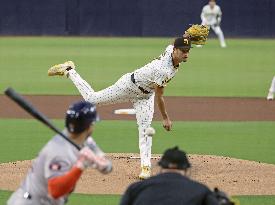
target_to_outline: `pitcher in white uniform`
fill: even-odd
[[[150,177],[151,171],[151,155],[152,137],[145,134],[145,130],[150,126],[153,118],[154,108],[154,99],[156,94],[157,103],[163,119],[163,127],[169,132],[172,128],[172,123],[166,110],[163,95],[165,86],[175,75],[178,72],[180,63],[187,61],[188,56],[191,45],[191,40],[187,37],[182,37],[175,39],[174,44],[167,47],[163,54],[143,67],[136,70],[134,72],[125,74],[113,85],[100,91],[96,91],[84,80],[80,76],[76,71],[74,63],[71,61],[56,65],[52,67],[48,70],[48,75],[51,76],[57,75],[66,76],[72,81],[79,91],[82,96],[85,100],[98,105],[102,105],[126,102],[132,102],[133,107],[136,111],[136,116],[139,135],[139,144],[141,163],[141,172],[139,176],[140,179],[144,179]]]
[[[67,202],[69,194],[73,191],[75,186],[81,175],[86,168],[91,167],[98,169],[101,173],[109,173],[112,169],[112,165],[110,161],[104,157],[104,154],[90,135],[92,134],[94,122],[98,119],[96,109],[94,105],[88,102],[81,101],[74,104],[69,108],[66,114],[66,127],[64,133],[69,139],[82,148],[80,151],[74,146],[62,137],[57,135],[46,144],[40,152],[38,156],[32,164],[25,179],[18,189],[12,194],[7,203],[7,205],[62,205]]]
[[[224,37],[224,35],[221,29],[220,25],[222,17],[222,12],[220,7],[216,4],[216,0],[209,0],[209,3],[203,7],[201,14],[202,25],[207,25],[211,27],[211,28],[215,33],[218,37],[220,42],[221,47],[225,48],[226,47],[226,43]]]

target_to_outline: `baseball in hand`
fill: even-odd
[[[147,135],[151,137],[154,135],[155,135],[155,129],[152,127],[148,127],[145,131],[145,135]]]

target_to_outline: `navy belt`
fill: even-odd
[[[137,86],[144,94],[149,94],[150,92],[146,90],[139,86]],[[136,85],[136,82],[134,77],[134,73],[132,73],[131,76],[131,81]]]

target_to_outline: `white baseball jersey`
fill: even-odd
[[[133,106],[136,111],[136,116],[139,132],[139,144],[141,160],[141,166],[151,166],[151,155],[152,137],[145,135],[146,128],[150,127],[153,118],[154,108],[154,84],[161,86],[165,86],[175,75],[178,70],[177,68],[173,66],[172,55],[174,46],[170,45],[166,49],[164,53],[143,67],[136,70],[132,73],[128,73],[124,75],[114,84],[109,87],[99,91],[94,91],[92,87],[73,69],[69,71],[69,77],[77,88],[85,100],[98,105],[102,105],[126,102],[132,102]],[[147,90],[147,94],[143,92]]]
[[[68,196],[61,197],[57,199],[54,199],[48,195],[48,179],[58,176],[63,175],[70,170],[77,160],[79,151],[71,144],[61,137],[57,135],[47,143],[40,152],[38,156],[32,164],[25,179],[18,190],[14,192],[6,204],[11,205],[41,205],[39,204],[48,205],[61,205],[65,204]],[[68,132],[64,131],[65,135]]]
[[[173,66],[172,58],[173,46],[169,45],[166,49],[164,53],[154,60],[143,67],[134,71],[134,74],[137,85],[142,86],[145,90],[149,91],[153,91],[154,87],[155,83],[156,84],[161,87],[166,86],[166,85],[175,75],[178,70],[178,69]]]
[[[212,10],[210,6],[211,5],[205,5],[202,10],[201,16],[202,24],[205,25],[213,26],[215,24],[219,24],[221,20],[222,13],[220,7],[217,5],[216,4]]]

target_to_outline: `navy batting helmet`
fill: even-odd
[[[69,132],[74,133],[80,133],[87,129],[90,125],[99,120],[96,109],[95,105],[88,102],[82,101],[80,101],[70,106],[66,113],[66,117],[65,124]]]

